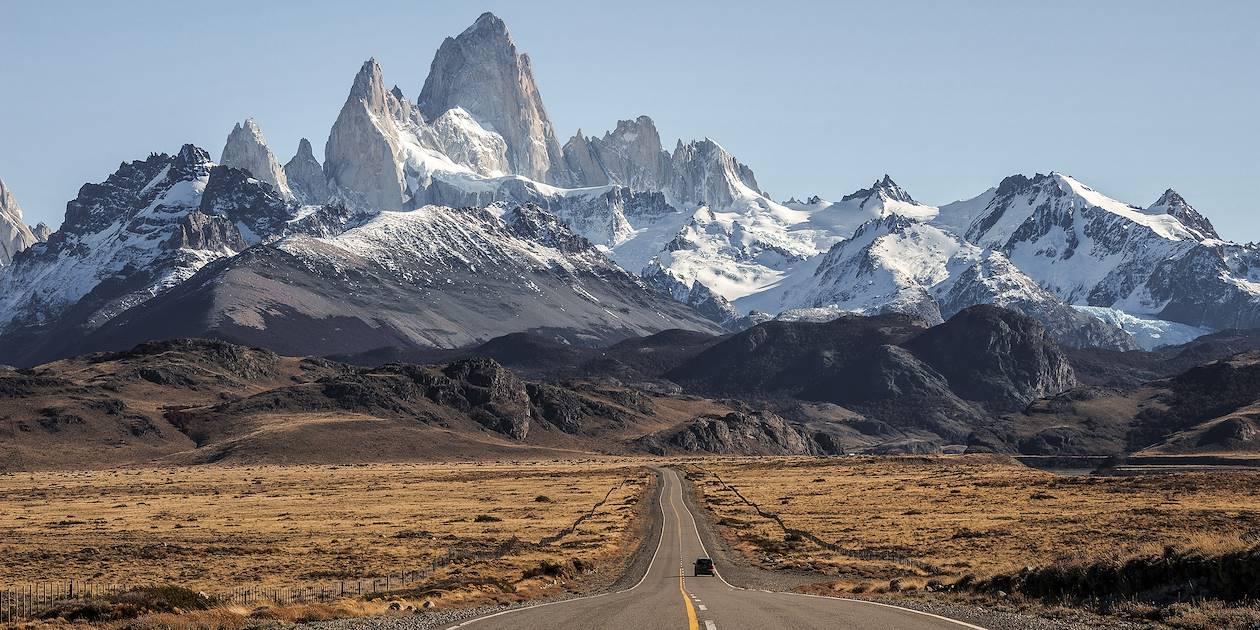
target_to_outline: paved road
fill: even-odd
[[[861,601],[735,588],[719,576],[692,577],[690,573],[693,559],[707,555],[692,516],[681,496],[681,484],[674,470],[663,471],[664,484],[660,498],[660,513],[663,523],[661,539],[646,573],[638,585],[618,592],[522,608],[474,619],[450,627],[477,630],[583,630],[588,629],[657,630],[669,628],[695,630],[843,629],[866,630],[984,630],[978,626],[910,610]]]

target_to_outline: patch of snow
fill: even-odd
[[[1214,331],[1212,329],[1136,315],[1113,308],[1075,305],[1074,308],[1124,330],[1130,334],[1142,349],[1151,350],[1164,346],[1183,344]]]

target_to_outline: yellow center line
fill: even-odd
[[[698,620],[691,599],[685,589],[685,583],[682,553],[682,530],[681,523],[676,501],[671,496],[671,507],[675,518],[675,522],[678,526],[678,539],[680,563],[679,572],[679,589],[686,608],[689,630],[699,630]]]
[[[698,623],[696,613],[690,599],[685,590],[685,584],[683,575],[684,571],[680,567],[679,576],[680,591],[687,610],[688,622],[689,630],[698,630]]]

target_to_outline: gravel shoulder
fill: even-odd
[[[1082,611],[1066,611],[1058,609],[1054,618],[1031,614],[1001,605],[984,606],[948,600],[944,594],[923,594],[911,596],[887,596],[873,597],[851,596],[846,598],[888,604],[943,616],[994,630],[1138,630],[1147,626],[1103,617]],[[716,532],[711,514],[698,498],[698,492],[683,472],[679,471],[684,499],[696,520],[696,525],[704,545],[726,581],[737,587],[774,591],[818,591],[807,587],[836,579],[822,574],[790,571],[772,571],[753,565]]]

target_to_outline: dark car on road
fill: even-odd
[[[715,575],[715,570],[713,561],[709,558],[702,557],[695,560],[694,567],[694,576],[708,575],[710,576]]]

